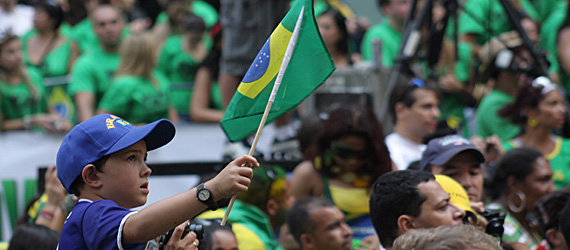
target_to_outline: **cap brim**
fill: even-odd
[[[424,158],[420,163],[420,169],[423,170],[429,165],[434,165],[439,166],[443,165],[449,161],[449,160],[455,156],[460,153],[469,151],[473,152],[475,156],[476,156],[480,163],[484,163],[485,161],[485,157],[481,151],[471,146],[466,146],[464,147],[457,147],[449,150],[439,155],[432,160],[428,161],[424,161]]]
[[[171,141],[174,137],[175,133],[175,127],[170,121],[165,119],[161,119],[152,123],[133,129],[126,134],[115,143],[104,155],[108,155],[116,152],[131,146],[140,141],[144,139],[146,143],[147,150],[150,151],[160,147],[166,144]]]

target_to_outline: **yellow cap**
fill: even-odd
[[[467,216],[472,217],[474,223],[478,223],[476,212],[471,208],[468,195],[464,188],[455,180],[448,176],[444,175],[435,175],[436,181],[441,185],[444,190],[450,194],[450,202],[467,212]]]

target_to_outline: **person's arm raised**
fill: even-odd
[[[154,238],[170,230],[186,220],[190,219],[207,208],[205,204],[197,200],[196,193],[196,187],[179,194],[154,203],[129,217],[126,221],[123,230],[123,244],[141,242],[145,242]],[[212,179],[206,182],[205,184],[211,192],[216,201],[223,198],[227,198],[239,192],[246,192],[253,176],[253,171],[251,167],[258,167],[259,165],[256,159],[248,155],[244,155],[231,162],[217,175]]]

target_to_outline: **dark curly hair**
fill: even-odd
[[[331,170],[335,160],[327,160],[327,151],[330,151],[333,142],[347,136],[356,136],[365,139],[368,147],[372,152],[369,158],[369,164],[364,164],[362,168],[356,172],[370,177],[369,187],[371,187],[373,181],[383,174],[387,172],[391,171],[391,161],[387,147],[384,141],[384,135],[382,131],[382,127],[373,111],[369,107],[356,106],[344,106],[330,112],[328,120],[323,125],[312,144],[307,150],[305,154],[305,159],[313,161],[318,158],[323,159],[321,166],[314,165],[318,171],[330,178],[334,178],[339,175]]]

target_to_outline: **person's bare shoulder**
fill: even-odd
[[[298,199],[308,196],[321,195],[322,193],[322,181],[320,176],[318,172],[311,161],[303,161],[294,169],[291,182],[292,184],[292,194]]]

